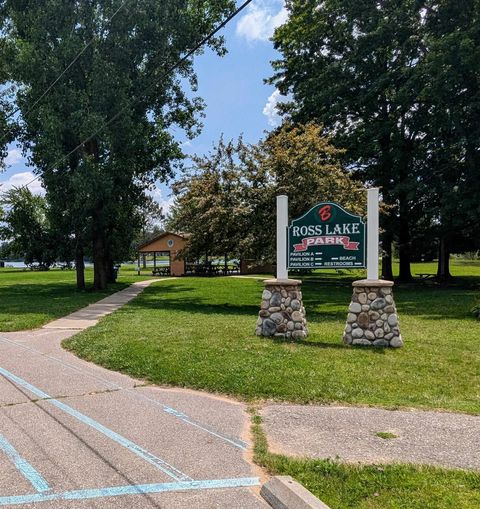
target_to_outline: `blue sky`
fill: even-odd
[[[206,102],[206,116],[203,120],[204,128],[200,136],[191,141],[184,143],[183,148],[187,154],[203,154],[208,152],[223,132],[226,139],[236,138],[242,133],[247,142],[257,142],[265,132],[278,122],[274,107],[278,94],[273,87],[263,83],[264,79],[270,77],[272,71],[270,63],[277,55],[269,39],[273,33],[274,28],[285,21],[286,15],[282,0],[255,0],[252,4],[227,26],[222,33],[226,39],[227,55],[221,58],[207,50],[204,54],[196,58],[195,65],[199,80],[199,94]],[[32,179],[32,169],[27,167],[18,147],[11,144],[6,162],[8,167],[6,172],[0,174],[0,182],[4,190],[13,185],[24,185]],[[157,200],[167,208],[171,202],[169,186],[162,184],[153,193]],[[41,191],[38,181],[30,185],[31,190],[37,192]],[[184,139],[179,131],[178,139]]]

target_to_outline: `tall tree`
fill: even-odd
[[[16,99],[21,111],[21,140],[32,155],[30,161],[43,181],[50,202],[75,240],[77,265],[80,271],[85,250],[91,251],[94,263],[94,284],[97,289],[105,288],[112,273],[113,262],[119,255],[119,238],[128,246],[138,225],[128,220],[144,202],[145,192],[156,179],[165,179],[172,171],[172,163],[183,156],[169,129],[176,125],[193,137],[198,126],[197,117],[203,105],[199,98],[190,98],[184,89],[187,82],[195,92],[197,83],[191,59],[183,62],[174,73],[167,70],[192,48],[230,12],[234,4],[231,0],[135,0],[94,0],[86,2],[73,2],[66,0],[0,0],[1,38],[15,46],[16,55],[9,63],[11,78],[22,85]],[[220,55],[223,51],[222,39],[216,38],[208,44]],[[44,95],[48,85],[63,73],[61,79]]]
[[[237,143],[225,142],[222,137],[212,152],[205,156],[194,156],[193,161],[194,165],[174,186],[175,201],[167,225],[171,229],[190,233],[186,251],[182,255],[194,258],[212,255],[225,257],[225,265],[229,256],[239,257],[242,255],[240,246],[247,226],[247,207],[244,194],[243,169],[238,155],[245,152],[247,148],[240,139]]]
[[[1,195],[0,206],[4,210],[0,216],[0,239],[8,242],[8,252],[22,257],[27,265],[37,263],[42,269],[48,269],[54,262],[56,258],[55,239],[48,218],[48,206],[45,199],[41,196],[32,194],[28,188],[13,188]]]
[[[422,36],[425,2],[420,0],[327,0],[320,2],[313,0],[286,0],[290,19],[274,35],[275,46],[283,56],[273,63],[275,74],[271,80],[284,95],[291,94],[293,99],[283,107],[296,123],[314,120],[324,125],[328,132],[334,135],[335,145],[346,149],[346,161],[364,181],[380,187],[389,214],[382,216],[384,257],[383,276],[392,279],[391,256],[393,238],[397,236],[400,260],[400,279],[407,280],[411,278],[409,252],[411,232],[416,217],[424,213],[420,178],[424,131],[423,119],[428,107],[419,97],[418,90],[421,85],[418,70],[426,51]]]
[[[335,148],[321,126],[311,122],[304,125],[285,122],[281,127],[267,135],[265,139],[239,155],[245,165],[245,199],[249,207],[249,225],[245,232],[242,244],[244,252],[255,258],[266,258],[272,261],[275,259],[275,222],[276,196],[282,194],[289,196],[289,214],[291,218],[298,217],[319,201],[338,201],[347,209],[360,214],[365,210],[366,194],[363,186],[352,179],[350,174],[339,162],[344,151]]]
[[[13,55],[12,46],[6,41],[0,38],[0,172],[4,169],[7,153],[6,149],[8,142],[12,141],[15,136],[15,132],[12,123],[7,121],[12,117],[13,108],[12,99],[14,93],[14,85],[9,82],[9,75],[8,62],[12,59]]]
[[[426,40],[429,50],[424,67],[422,96],[430,105],[428,135],[423,142],[428,148],[428,160],[432,170],[429,181],[431,207],[434,212],[434,225],[439,239],[438,278],[444,280],[450,277],[449,263],[450,253],[478,249],[480,233],[478,218],[480,214],[480,0],[433,0],[427,3],[428,8],[425,14]]]
[[[251,258],[268,261],[275,261],[275,197],[279,194],[289,195],[289,210],[291,217],[297,217],[319,201],[338,200],[348,209],[358,212],[364,211],[366,198],[363,187],[353,180],[338,160],[342,151],[335,148],[327,137],[323,136],[321,127],[312,123],[296,126],[287,123],[253,146],[246,145],[240,139],[238,143],[226,143],[221,139],[214,151],[209,156],[195,158],[195,172],[182,178],[175,186],[176,200],[168,226],[191,233],[189,240],[188,254],[198,255],[208,253],[218,255],[230,254],[240,258]]]

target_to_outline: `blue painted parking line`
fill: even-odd
[[[58,408],[67,414],[96,430],[154,466],[176,481],[190,481],[193,479],[162,459],[154,455],[128,439],[104,426],[93,419],[87,416],[58,400],[53,398],[43,391],[17,376],[0,367],[0,373],[5,377],[50,404]]]
[[[260,485],[259,479],[255,477],[249,478],[242,478],[224,479],[153,484],[131,485],[79,490],[56,493],[23,495],[0,497],[0,506],[5,506],[20,505],[52,501],[71,500],[82,500],[131,495],[136,495],[155,494],[169,492],[216,489],[236,488],[255,487]]]
[[[95,379],[115,389],[124,391],[149,402],[161,408],[168,414],[181,420],[185,423],[203,431],[211,435],[224,441],[229,444],[242,450],[247,450],[249,444],[241,439],[234,437],[230,437],[217,431],[215,431],[204,425],[199,423],[185,414],[139,392],[129,388],[125,388],[114,382],[109,381],[99,376],[95,375],[63,361],[62,360],[28,346],[20,344],[16,342],[0,336],[0,341],[17,346],[52,360],[70,369],[90,378]]]
[[[50,487],[47,482],[37,471],[33,466],[24,459],[4,436],[0,434],[0,448],[14,464],[18,471],[29,481],[36,491],[41,493],[49,491]]]

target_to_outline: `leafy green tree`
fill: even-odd
[[[193,158],[194,165],[174,186],[175,201],[167,225],[169,229],[190,233],[188,244],[183,256],[195,259],[205,256],[224,256],[226,265],[229,256],[241,257],[240,247],[247,223],[246,213],[247,209],[244,195],[245,185],[242,179],[242,167],[237,155],[247,150],[241,139],[236,145],[232,142],[225,143],[222,137],[213,152],[206,156]]]
[[[480,0],[447,0],[435,1],[431,0],[425,15],[426,40],[429,50],[425,60],[422,96],[430,105],[428,133],[424,141],[428,149],[427,154],[428,162],[432,170],[428,179],[430,206],[434,216],[433,227],[439,240],[439,259],[437,275],[439,279],[448,279],[450,275],[449,265],[450,253],[478,249],[480,233],[479,221],[480,213],[480,103]]]
[[[4,170],[4,161],[7,154],[6,148],[8,143],[14,139],[15,135],[15,131],[13,128],[12,122],[8,122],[9,118],[13,116],[13,109],[12,98],[15,88],[13,84],[9,82],[9,76],[7,63],[12,57],[12,47],[0,38],[0,171]]]
[[[129,246],[138,228],[137,213],[145,202],[145,191],[157,180],[171,175],[174,161],[182,157],[179,146],[170,133],[173,126],[184,129],[190,137],[198,131],[198,114],[204,105],[199,98],[192,98],[185,90],[186,83],[195,91],[197,86],[192,59],[185,60],[174,73],[167,70],[192,48],[230,12],[234,4],[231,0],[137,0],[132,7],[130,0],[95,0],[86,2],[21,0],[0,0],[0,37],[15,49],[15,56],[8,62],[11,79],[22,85],[16,99],[21,111],[21,138],[25,147],[32,152],[30,161],[40,176],[47,191],[47,198],[66,233],[75,239],[77,270],[82,271],[84,254],[91,253],[94,263],[94,286],[103,289],[111,278],[113,262],[124,255],[122,244]],[[224,52],[221,38],[211,39],[209,46],[220,54]],[[62,73],[62,77],[45,96],[46,87]],[[76,58],[74,65],[67,67]]]
[[[396,236],[399,246],[400,278],[406,280],[411,278],[409,252],[412,229],[418,217],[424,213],[422,190],[424,119],[429,106],[419,99],[421,78],[418,70],[427,50],[422,37],[425,2],[417,0],[327,0],[320,2],[313,0],[286,0],[289,20],[275,32],[274,45],[283,56],[273,63],[275,74],[271,80],[284,95],[291,94],[293,99],[283,107],[295,122],[318,121],[333,136],[336,146],[346,149],[346,163],[366,182],[381,187],[388,214],[382,216],[384,257],[383,276],[392,278],[391,259],[391,243]]]
[[[48,219],[48,206],[45,199],[41,196],[32,194],[28,188],[13,188],[3,194],[0,201],[0,205],[3,210],[0,220],[0,239],[8,242],[7,252],[19,255],[24,258],[25,264],[29,265],[36,263],[43,269],[47,269],[55,262],[56,256],[54,237],[52,233]]]
[[[290,13],[289,21],[277,30],[274,40],[283,57],[274,63],[275,75],[271,80],[284,93],[291,93],[293,99],[282,108],[297,123],[312,119],[321,122],[334,137],[335,145],[346,149],[345,160],[360,179],[381,187],[386,211],[382,218],[384,255],[382,275],[391,279],[392,241],[398,242],[400,262],[400,279],[410,279],[410,257],[413,239],[418,243],[412,252],[419,252],[418,239],[430,239],[439,246],[438,276],[443,279],[449,276],[449,254],[464,249],[474,249],[478,231],[480,179],[479,167],[480,57],[479,0],[360,0],[356,1],[330,0],[323,2],[292,0],[286,2]]]
[[[289,197],[289,218],[299,217],[319,201],[336,201],[352,212],[361,213],[365,210],[366,194],[364,187],[352,179],[349,172],[341,165],[340,161],[343,151],[334,147],[329,137],[325,135],[322,127],[312,122],[302,125],[296,125],[286,122],[281,127],[269,134],[260,142],[239,155],[245,165],[245,199],[249,208],[249,222],[242,241],[243,252],[254,258],[275,261],[276,209],[276,196],[283,194]]]
[[[339,162],[341,151],[332,146],[329,139],[323,136],[321,127],[312,123],[296,126],[286,123],[257,144],[249,147],[240,140],[236,143],[225,143],[222,138],[210,156],[194,158],[194,170],[175,184],[176,199],[168,227],[190,233],[187,255],[198,256],[202,254],[225,255],[269,261],[275,261],[276,207],[276,195],[283,194],[289,195],[289,211],[292,218],[301,215],[319,201],[339,200],[346,208],[356,212],[364,212],[366,197],[363,187],[353,180]]]
[[[136,222],[142,228],[137,228],[135,237],[133,238],[128,251],[122,259],[134,260],[137,259],[138,250],[137,249],[139,245],[149,241],[164,231],[165,212],[158,202],[152,196],[147,196],[143,206],[136,210],[136,217],[129,219]],[[122,248],[125,248],[122,242]]]

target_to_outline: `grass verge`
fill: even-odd
[[[306,340],[294,342],[256,337],[254,331],[263,285],[254,279],[220,278],[184,278],[162,282],[149,288],[131,303],[100,322],[97,326],[69,339],[64,345],[83,358],[155,383],[188,387],[232,395],[248,400],[273,399],[304,403],[314,402],[325,403],[337,402],[393,408],[408,407],[443,409],[480,414],[480,358],[479,323],[469,313],[472,303],[478,295],[478,290],[453,287],[410,286],[396,288],[395,293],[405,345],[401,350],[343,346],[341,338],[351,294],[350,282],[342,279],[318,282],[305,280],[303,291],[310,333]]]
[[[75,287],[75,271],[55,269],[45,272],[6,268],[0,270],[0,332],[4,332],[31,329],[39,327],[50,321],[63,316],[88,305],[124,288],[135,281],[148,278],[137,278],[132,270],[122,268],[117,283],[109,286],[107,290],[100,292],[93,292],[91,288],[93,277],[93,269],[86,269],[86,280],[89,288],[85,291],[77,291]]]
[[[254,441],[254,461],[271,475],[289,475],[302,484],[332,509],[477,509],[480,505],[480,474],[462,470],[449,470],[435,467],[406,464],[361,466],[346,464],[339,461],[295,458],[269,453],[267,439],[261,425],[261,417],[252,409],[252,430]]]

